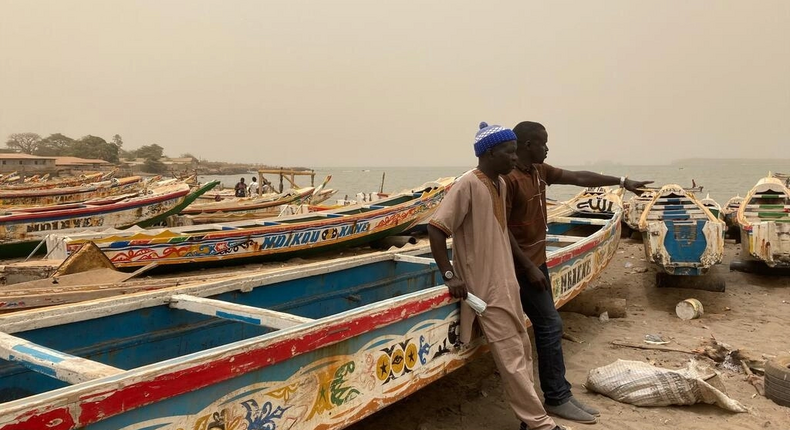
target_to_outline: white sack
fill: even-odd
[[[733,412],[747,412],[746,407],[737,401],[730,398],[724,393],[703,380],[702,374],[696,361],[692,360],[687,369],[673,370],[660,368],[638,361],[618,360],[611,364],[590,370],[586,384],[587,389],[604,395],[618,401],[639,406],[691,405],[699,402],[713,404]]]

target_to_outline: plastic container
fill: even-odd
[[[469,292],[465,300],[468,305],[478,314],[482,314],[486,310],[487,304],[481,299],[470,293]]]
[[[682,301],[677,304],[675,310],[676,314],[680,319],[685,320],[690,320],[698,318],[704,314],[704,310],[702,305],[700,301],[694,298],[690,298]]]

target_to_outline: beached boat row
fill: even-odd
[[[184,225],[258,219],[278,216],[291,205],[315,204],[332,195],[335,191],[324,188],[329,177],[317,188],[310,187],[288,190],[283,193],[265,195],[249,198],[237,198],[215,202],[195,202],[199,197],[219,183],[215,181],[199,187],[194,177],[163,180],[159,177],[145,178],[138,176],[111,178],[113,172],[89,175],[79,178],[85,182],[79,183],[72,178],[56,181],[56,187],[47,180],[47,186],[10,189],[10,185],[0,188],[0,208],[4,209],[0,217],[0,257],[5,258],[27,256],[34,248],[43,251],[39,244],[52,233],[69,234],[76,231],[122,229],[135,225],[141,227],[156,225]]]
[[[629,227],[642,233],[647,259],[660,267],[663,272],[673,275],[700,275],[706,273],[713,265],[721,262],[724,236],[728,229],[738,229],[743,251],[741,257],[763,262],[769,267],[790,267],[790,180],[786,174],[770,174],[761,180],[744,197],[736,196],[730,199],[723,208],[708,196],[700,200],[695,195],[695,190],[672,184],[656,189],[648,189],[640,196],[634,196],[629,202],[625,210],[625,219]]]
[[[0,366],[0,430],[45,428],[53,430],[90,429],[174,429],[255,428],[326,429],[346,427],[457,369],[483,350],[480,337],[460,348],[458,344],[459,304],[448,295],[427,246],[325,261],[277,271],[55,307],[0,315],[0,356],[8,361]],[[620,198],[612,193],[585,197],[585,204],[569,204],[579,210],[549,218],[548,263],[556,305],[561,306],[582,291],[604,268],[617,251],[622,213]],[[422,191],[420,199],[431,201],[441,190],[433,186]],[[410,212],[395,212],[390,225]],[[371,213],[386,208],[368,208]],[[417,212],[425,206],[411,206]]]
[[[6,210],[0,217],[0,258],[8,258],[28,255],[43,241],[53,233],[67,234],[88,229],[126,228],[135,225],[143,227],[150,226],[164,221],[168,216],[177,214],[197,197],[217,184],[215,181],[194,189],[180,181],[170,180],[156,183],[150,188],[127,194],[116,196],[97,198],[80,203],[21,208]]]
[[[453,182],[454,178],[444,178],[369,204],[359,204],[317,212],[283,217],[137,231],[92,231],[50,235],[47,240],[49,258],[64,258],[90,241],[100,248],[117,268],[137,268],[156,261],[160,266],[207,265],[226,264],[230,262],[261,261],[269,259],[282,259],[333,250],[342,247],[360,245],[406,231],[430,215],[435,209]]]

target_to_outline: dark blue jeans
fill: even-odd
[[[524,274],[519,273],[518,277],[522,307],[532,323],[538,358],[539,380],[546,404],[554,406],[560,405],[568,401],[571,396],[571,385],[565,378],[566,371],[561,343],[563,330],[563,322],[554,305],[553,295],[551,289],[543,291],[529,282]],[[540,268],[551,286],[549,275],[545,262]]]

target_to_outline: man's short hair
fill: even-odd
[[[521,144],[526,142],[530,140],[538,138],[541,132],[545,132],[545,127],[541,124],[536,122],[528,121],[524,121],[519,123],[513,128],[513,132],[517,135],[517,143]]]

